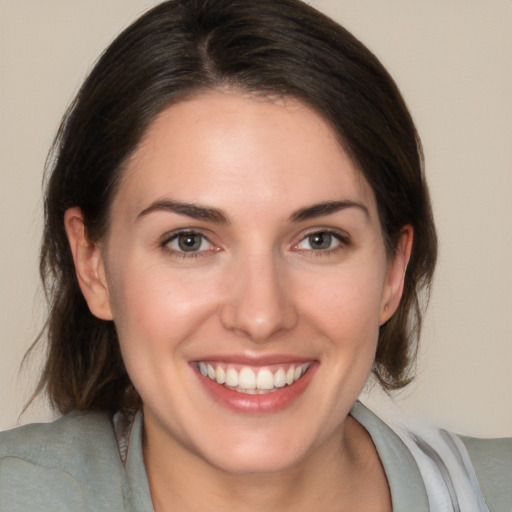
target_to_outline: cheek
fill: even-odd
[[[347,341],[351,339],[357,340],[378,332],[380,311],[385,279],[385,264],[373,261],[367,264],[363,261],[335,269],[312,276],[302,278],[296,289],[296,293],[300,300],[303,309],[316,318],[316,322],[324,326],[332,332],[346,333]]]
[[[122,346],[136,343],[140,349],[149,348],[163,344],[168,348],[170,343],[175,345],[184,338],[215,309],[214,293],[216,280],[211,276],[190,272],[186,273],[173,271],[161,266],[145,266],[141,264],[123,265],[128,270],[121,274],[113,276],[113,282],[111,300],[115,323]]]
[[[214,309],[208,287],[205,287],[205,279],[195,278],[153,266],[131,264],[124,266],[125,271],[111,277],[113,282],[111,300],[114,319],[124,363],[132,381],[145,402],[162,383],[171,380],[177,387],[183,377],[183,355],[198,326],[205,322]]]

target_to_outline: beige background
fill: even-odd
[[[396,397],[403,408],[436,423],[463,433],[484,436],[512,436],[512,186],[512,1],[508,0],[406,0],[318,0],[310,2],[339,21],[375,51],[398,82],[415,118],[424,143],[428,173],[441,243],[441,253],[434,291],[423,337],[417,381]],[[147,0],[0,0],[0,390],[0,429],[14,426],[37,375],[37,360],[19,373],[20,360],[41,326],[44,308],[36,274],[41,213],[40,184],[46,152],[64,111],[96,57],[121,28],[154,2]],[[21,421],[46,420],[52,416],[42,402],[22,416]]]

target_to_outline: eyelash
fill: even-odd
[[[311,231],[304,235],[294,246],[297,251],[306,253],[313,257],[322,257],[331,255],[341,250],[350,244],[350,238],[346,235],[334,230],[324,229]],[[338,242],[335,247],[324,249],[302,249],[298,248],[299,244],[317,235],[327,235]]]
[[[207,237],[201,233],[193,230],[186,230],[182,231],[176,232],[165,238],[160,244],[162,248],[169,252],[174,256],[181,258],[194,258],[208,255],[218,250],[216,248],[212,249],[208,249],[195,251],[187,251],[174,249],[170,246],[171,242],[179,239],[179,237],[186,236],[197,236],[202,238],[201,244],[205,241],[214,247],[213,243]]]
[[[161,247],[176,257],[183,258],[195,258],[209,255],[220,250],[203,234],[197,231],[191,230],[185,230],[176,232],[165,238],[161,243]],[[342,250],[345,247],[350,244],[350,240],[348,236],[340,233],[338,231],[326,229],[322,230],[311,231],[304,235],[298,242],[293,245],[293,249],[298,252],[310,254],[312,257],[327,256]],[[177,240],[183,236],[197,236],[201,237],[201,246],[204,241],[213,246],[212,248],[194,251],[189,251],[173,249],[170,245],[172,242]],[[324,249],[302,249],[297,246],[307,240],[320,235],[326,235],[335,239],[338,243],[335,247]]]

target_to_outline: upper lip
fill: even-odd
[[[226,355],[218,354],[212,354],[194,359],[193,362],[210,362],[227,363],[257,367],[261,366],[291,363],[302,363],[311,362],[316,359],[311,357],[306,357],[288,354],[251,354],[253,353],[235,354],[231,353]]]

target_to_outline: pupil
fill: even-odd
[[[201,238],[199,235],[191,234],[186,234],[180,236],[178,241],[180,249],[188,252],[200,249],[201,243]]]
[[[327,249],[331,246],[332,236],[327,233],[318,233],[310,237],[310,241],[311,245],[314,249]]]

